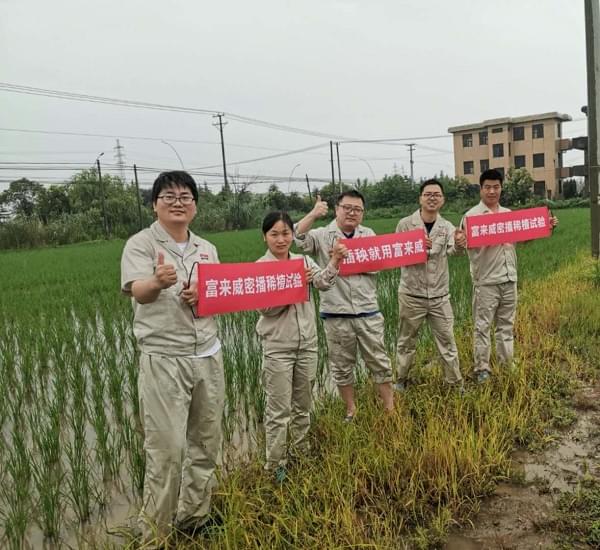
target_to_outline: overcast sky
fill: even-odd
[[[0,0],[0,82],[98,96],[221,111],[326,134],[362,139],[413,138],[415,177],[431,176],[441,170],[454,175],[452,144],[447,127],[493,118],[556,111],[569,114],[575,121],[564,125],[565,136],[586,134],[586,122],[579,108],[586,103],[584,0],[359,0],[298,0],[142,1]],[[13,168],[0,164],[0,186],[21,175],[47,183],[70,177],[79,166],[92,165],[99,154],[108,174],[114,169],[116,136],[124,148],[125,162],[155,169],[141,175],[142,184],[149,185],[159,169],[175,169],[181,166],[171,146],[179,153],[185,168],[213,175],[196,177],[197,182],[221,183],[219,135],[211,115],[150,110],[21,94],[0,90],[0,163],[76,163],[68,171]],[[276,130],[223,117],[228,171],[242,180],[279,176],[281,189],[287,191],[289,177],[330,178],[328,138]],[[349,180],[410,171],[407,146],[400,142],[393,144],[340,143],[342,179]],[[238,165],[233,163],[322,144],[311,151]],[[97,137],[10,131],[6,129],[102,134],[114,137]],[[582,156],[571,152],[569,161],[582,163]],[[291,189],[305,190],[305,185],[292,182]],[[415,139],[424,136],[446,136],[434,139]]]

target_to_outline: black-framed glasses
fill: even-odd
[[[173,194],[169,193],[167,193],[156,196],[161,199],[168,205],[173,205],[179,200],[181,204],[186,206],[191,204],[194,200],[193,196],[188,194],[178,195]]]
[[[360,214],[364,213],[364,209],[362,207],[358,206],[354,206],[346,204],[337,205],[342,208],[344,212],[348,214],[353,213]]]
[[[434,192],[432,193],[428,192],[424,192],[422,196],[426,198],[434,198],[438,199],[443,198],[443,194]]]

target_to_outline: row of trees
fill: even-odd
[[[107,235],[124,238],[150,223],[153,218],[150,190],[143,189],[138,197],[137,188],[112,175],[103,175],[101,186],[96,170],[84,170],[63,184],[47,187],[25,178],[14,181],[0,195],[0,248],[13,248],[68,243],[102,238]],[[192,226],[197,231],[215,231],[258,227],[263,216],[268,210],[286,210],[299,217],[310,210],[317,193],[332,206],[340,189],[338,185],[328,184],[312,190],[312,197],[294,192],[285,195],[274,183],[266,193],[252,192],[252,183],[233,182],[215,193],[205,184],[199,187],[198,215]],[[418,202],[418,187],[403,175],[391,175],[377,182],[359,180],[352,186],[344,184],[343,189],[356,188],[365,196],[370,217],[398,216],[412,210]],[[464,211],[479,199],[479,185],[471,185],[463,178],[452,178],[442,173],[437,178],[444,186],[449,210]],[[532,197],[533,180],[524,168],[510,171],[504,185],[503,203],[514,206],[527,203]]]

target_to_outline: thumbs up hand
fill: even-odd
[[[157,258],[157,265],[155,270],[154,277],[159,288],[164,289],[168,288],[177,283],[177,276],[175,268],[172,264],[165,264],[164,253],[159,250]]]
[[[311,212],[312,217],[316,219],[323,217],[328,213],[328,207],[327,202],[322,200],[320,194],[317,194],[315,204]]]

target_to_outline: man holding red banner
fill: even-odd
[[[140,351],[140,366],[138,383],[141,421],[144,429],[144,447],[146,462],[142,505],[138,523],[144,544],[159,544],[174,526],[182,530],[205,529],[210,525],[209,514],[211,494],[216,482],[214,472],[221,459],[221,420],[224,402],[224,376],[222,354],[215,321],[212,317],[195,318],[192,307],[197,303],[196,283],[190,284],[197,263],[215,263],[219,262],[215,246],[189,231],[189,224],[195,216],[198,191],[194,179],[183,170],[161,173],[153,184],[152,200],[157,219],[151,226],[130,238],[124,248],[121,264],[121,287],[123,292],[132,297],[134,312],[134,331]]]
[[[514,353],[514,338],[513,329],[517,303],[517,259],[515,243],[504,243],[497,245],[468,249],[471,275],[473,283],[473,315],[474,333],[473,337],[474,355],[474,370],[478,383],[485,383],[491,375],[490,361],[491,349],[491,326],[495,323],[496,357],[499,364],[511,365]],[[461,222],[461,227],[465,228],[465,218],[477,215],[511,211],[500,205],[503,181],[503,176],[496,169],[490,169],[483,172],[480,177],[480,203],[468,211]],[[549,223],[553,229],[559,221],[552,215]]]
[[[428,322],[437,348],[443,361],[445,380],[449,385],[457,387],[462,392],[463,381],[459,366],[458,352],[453,331],[454,317],[449,298],[449,274],[447,256],[465,251],[466,239],[464,232],[455,228],[452,223],[443,218],[439,213],[444,203],[444,189],[439,181],[432,179],[420,184],[420,209],[411,215],[400,220],[396,228],[396,233],[423,228],[426,232],[427,263],[401,267],[401,278],[398,292],[399,308],[399,328],[397,344],[397,359],[398,377],[394,388],[400,392],[405,392],[409,371],[414,362],[418,332],[424,320]]]
[[[371,372],[386,411],[393,410],[392,374],[389,359],[384,348],[384,319],[378,308],[376,292],[376,273],[363,273],[339,278],[336,285],[327,292],[320,294],[320,315],[324,323],[328,347],[328,357],[333,379],[346,406],[345,422],[352,422],[356,411],[353,387],[358,348],[366,365]],[[339,239],[361,238],[375,235],[373,230],[361,225],[364,213],[364,197],[358,191],[350,190],[339,195],[336,202],[335,219],[325,227],[310,229],[316,220],[326,215],[328,208],[326,203],[318,197],[314,209],[296,224],[296,244],[304,251],[315,256],[319,265],[324,268],[328,263],[334,244]]]

